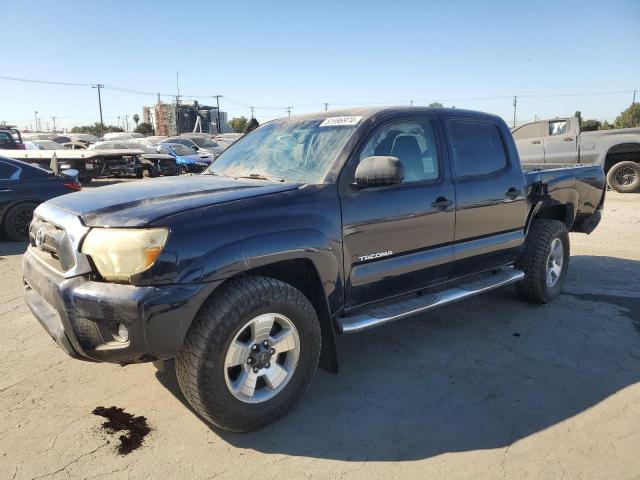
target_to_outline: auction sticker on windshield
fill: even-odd
[[[319,125],[320,127],[339,126],[352,126],[357,124],[362,118],[362,116],[341,116],[337,117],[330,117],[326,119]]]

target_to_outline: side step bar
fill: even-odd
[[[516,282],[524,278],[524,272],[517,270],[512,267],[506,267],[483,277],[465,281],[455,285],[448,289],[435,293],[431,293],[416,297],[396,303],[375,308],[347,317],[337,318],[337,325],[340,333],[352,333],[362,331],[386,323],[398,320],[442,306]]]

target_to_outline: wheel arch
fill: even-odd
[[[605,160],[603,166],[605,172],[608,172],[612,166],[620,162],[628,160],[640,163],[640,143],[636,142],[626,142],[612,146],[607,152],[605,156]]]

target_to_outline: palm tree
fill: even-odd
[[[138,114],[134,114],[133,117],[132,117],[136,125],[137,128],[140,118]]]

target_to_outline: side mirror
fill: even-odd
[[[196,153],[199,149],[199,147],[195,145],[193,145],[192,148]]]
[[[404,178],[404,169],[402,163],[397,157],[385,156],[371,156],[361,160],[355,172],[355,185],[361,188],[368,187],[393,185],[401,183]]]

